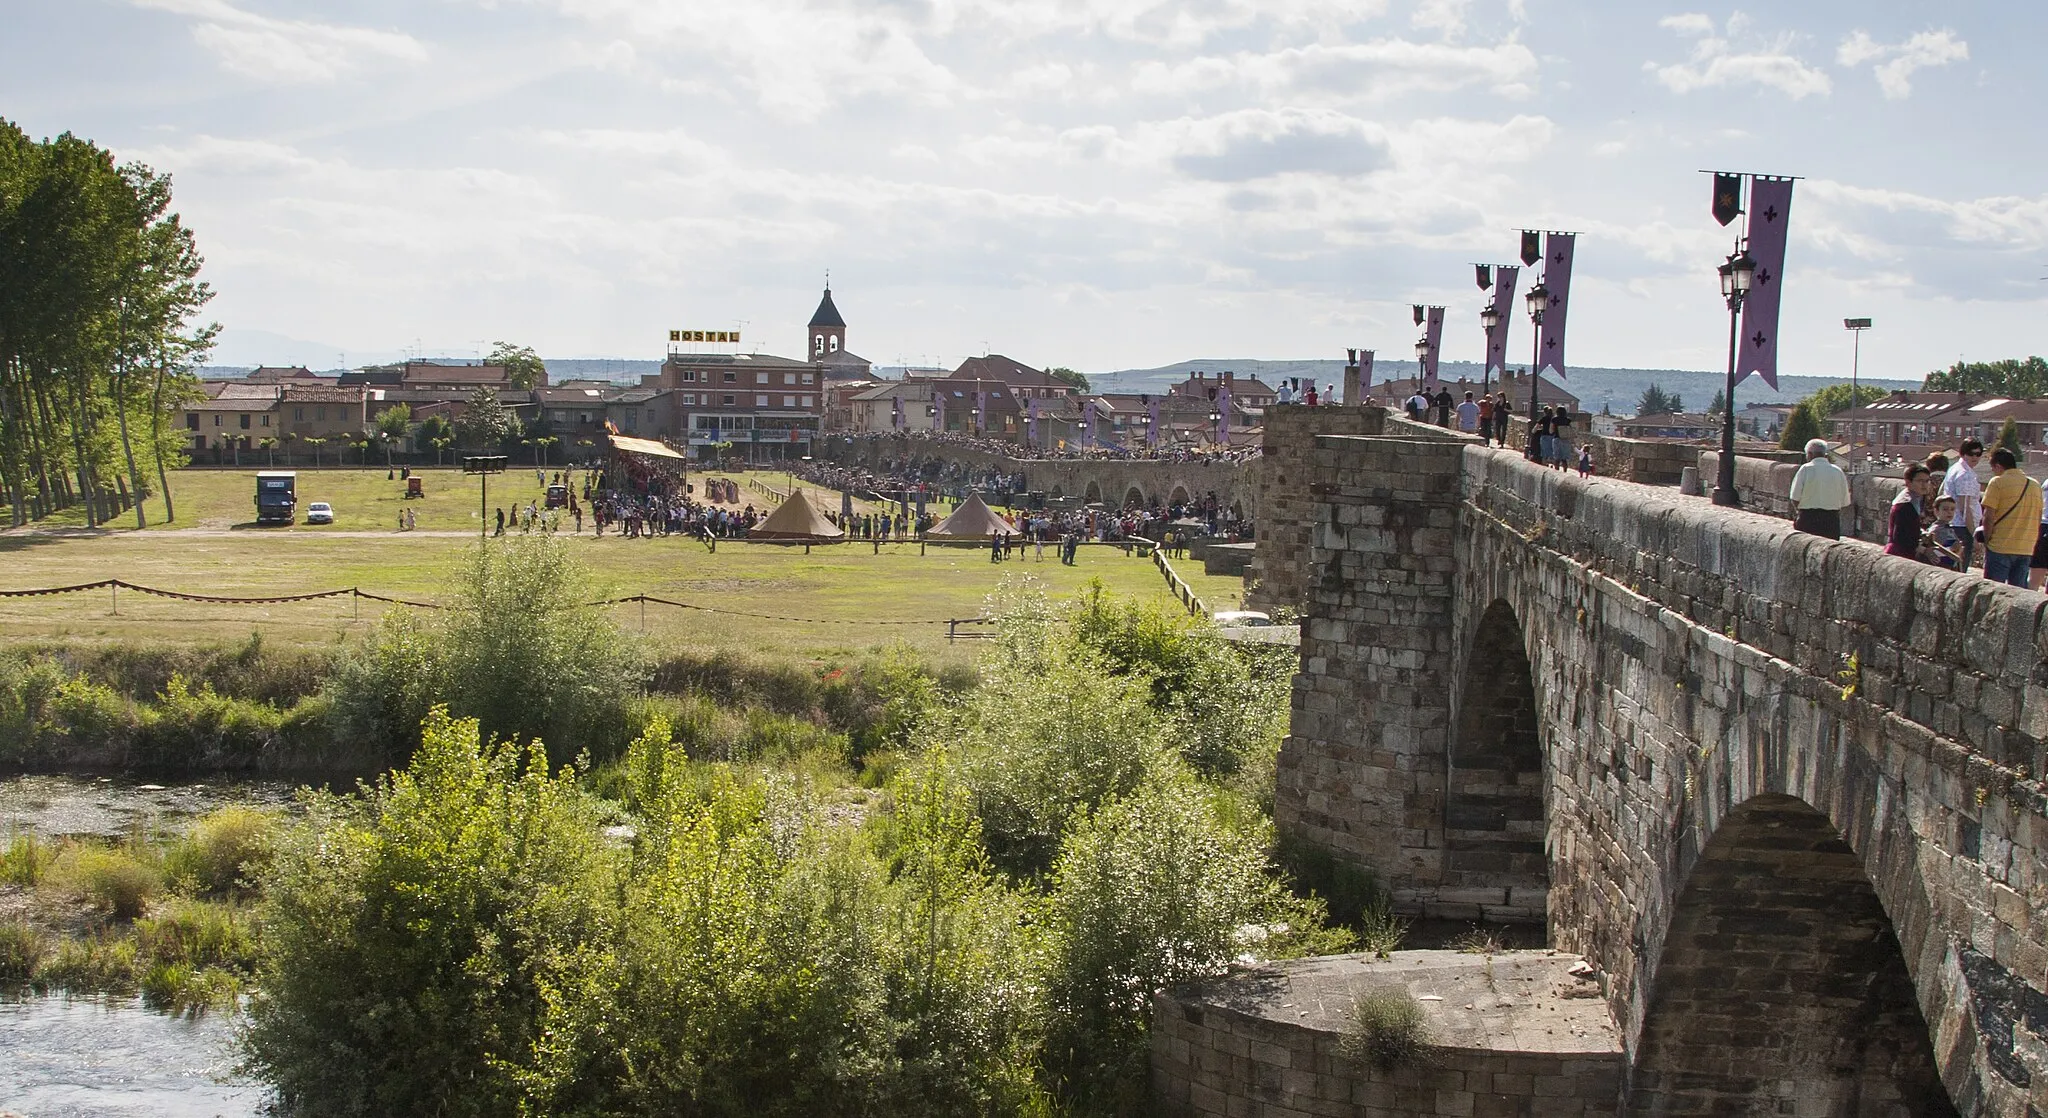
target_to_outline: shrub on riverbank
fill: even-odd
[[[879,800],[844,810],[864,790],[822,786],[801,772],[819,739],[763,744],[708,699],[641,709],[647,728],[593,784],[609,803],[530,752],[489,744],[476,723],[432,715],[412,765],[359,803],[320,797],[280,841],[263,881],[264,946],[248,1051],[288,1113],[986,1115],[1127,1113],[1142,1095],[1148,999],[1164,985],[1217,972],[1231,961],[1343,948],[1345,936],[1324,929],[1320,902],[1292,897],[1269,860],[1270,823],[1223,765],[1210,777],[1165,741],[1193,715],[1144,668],[1110,668],[1066,612],[1019,594],[984,661],[982,686],[963,694],[912,687],[898,751],[875,754]],[[1227,753],[1256,755],[1266,730],[1243,720],[1216,732]],[[791,716],[757,710],[762,726]]]

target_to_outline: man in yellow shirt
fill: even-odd
[[[2011,450],[2001,447],[1992,453],[1993,480],[1985,487],[1983,496],[1984,540],[1987,552],[1985,570],[1986,578],[2024,588],[2028,586],[2028,571],[2042,516],[2043,499],[2041,486],[2017,468],[2017,458]]]

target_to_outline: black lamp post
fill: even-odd
[[[1718,268],[1722,292],[1730,313],[1728,360],[1724,397],[1723,427],[1716,486],[1711,498],[1716,505],[1734,507],[1740,504],[1735,484],[1734,419],[1734,395],[1739,339],[1740,310],[1752,286],[1757,264],[1738,243],[1738,249]]]
[[[1528,441],[1525,453],[1529,460],[1541,462],[1540,432],[1538,425],[1538,386],[1540,382],[1541,340],[1541,327],[1544,317],[1552,302],[1547,286],[1540,280],[1526,293],[1525,300],[1530,318],[1535,328],[1532,332],[1532,361],[1528,371],[1530,379],[1530,395],[1527,415]]]
[[[1425,379],[1428,366],[1429,348],[1426,334],[1415,343],[1415,350],[1417,362],[1416,392],[1428,401],[1420,421],[1427,422],[1430,411],[1435,408],[1434,396],[1429,392]]]

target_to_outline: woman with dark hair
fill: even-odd
[[[1917,559],[1923,531],[1923,504],[1929,485],[1930,471],[1924,463],[1913,463],[1904,472],[1904,484],[1890,505],[1888,540],[1885,553],[1905,558]]]

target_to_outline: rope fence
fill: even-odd
[[[0,588],[0,598],[23,598],[55,596],[105,590],[116,595],[123,589],[160,598],[207,604],[284,604],[346,597],[420,609],[439,610],[448,608],[443,605],[383,595],[353,587],[304,593],[237,596],[195,594],[136,584],[120,579],[104,579],[91,582],[53,587],[8,590]],[[947,626],[949,640],[974,639],[988,634],[960,632],[960,627],[990,625],[989,618],[912,619],[812,618],[727,609],[642,594],[586,602],[593,607],[639,604],[644,628],[646,606],[651,604],[668,608],[752,619],[809,624],[841,624],[871,626]]]

